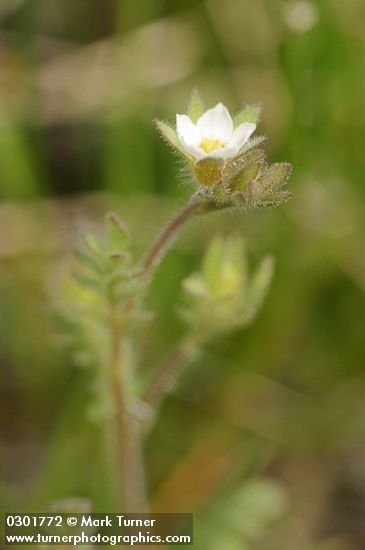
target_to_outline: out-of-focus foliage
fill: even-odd
[[[209,512],[200,518],[199,539],[198,548],[209,548],[213,550],[223,548],[230,550],[250,548],[264,539],[268,534],[273,523],[284,516],[288,508],[288,497],[280,484],[270,479],[262,478],[257,479],[253,478],[231,492],[224,500],[224,507],[220,499],[210,507]]]
[[[244,254],[242,240],[235,236],[225,239],[217,238],[211,243],[204,257],[201,272],[193,274],[183,281],[184,289],[189,296],[188,306],[181,312],[183,317],[193,328],[197,332],[202,332],[206,338],[247,325],[255,316],[265,296],[272,277],[273,265],[272,258],[268,257],[263,260],[256,273],[248,281],[247,266],[247,259]]]
[[[64,335],[55,333],[48,300],[55,264],[74,245],[75,236],[84,225],[99,224],[107,210],[117,211],[130,228],[137,258],[160,228],[189,193],[184,179],[176,186],[176,161],[153,130],[152,119],[173,120],[193,83],[205,92],[209,106],[220,100],[232,108],[259,103],[264,107],[258,132],[269,136],[268,157],[271,162],[284,159],[296,167],[291,180],[292,200],[281,209],[252,211],[238,216],[223,212],[192,225],[160,268],[147,307],[162,314],[147,328],[137,353],[149,358],[140,374],[147,377],[185,329],[175,315],[181,281],[199,268],[204,251],[213,234],[243,234],[253,266],[268,253],[275,257],[276,269],[271,290],[255,324],[225,339],[215,341],[185,375],[178,392],[165,401],[160,421],[150,433],[145,450],[154,510],[193,510],[203,514],[194,527],[208,535],[235,494],[250,478],[274,480],[289,500],[270,524],[259,509],[252,523],[268,526],[253,543],[266,550],[361,550],[364,538],[364,429],[365,220],[364,211],[365,66],[364,3],[359,0],[225,0],[184,0],[144,2],[143,9],[133,0],[59,2],[55,0],[2,0],[0,8],[0,262],[0,420],[1,509],[46,509],[52,502],[76,497],[89,499],[95,510],[108,509],[107,468],[102,436],[88,413],[95,392],[87,369],[77,368],[64,349]],[[227,548],[237,546],[236,532],[221,529]],[[242,497],[243,519],[253,513],[251,496],[249,509]],[[240,547],[252,541],[242,536]]]

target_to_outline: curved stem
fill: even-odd
[[[190,202],[179,212],[159,235],[146,256],[142,266],[142,276],[149,277],[151,276],[161,260],[163,256],[171,246],[175,240],[181,228],[196,214],[201,207],[201,203],[196,199]]]
[[[145,490],[141,430],[140,422],[135,415],[136,404],[130,382],[133,376],[131,369],[129,353],[126,347],[126,339],[119,321],[114,301],[111,296],[110,300],[111,338],[110,385],[114,400],[115,413],[114,418],[117,461],[117,469],[120,476],[120,484],[121,504],[124,511],[129,512],[141,512],[147,510]],[[197,198],[193,198],[175,217],[160,234],[147,254],[142,265],[141,276],[149,279],[157,267],[164,254],[172,245],[180,230],[201,208],[201,203]],[[177,359],[174,363],[179,364],[181,360]],[[170,377],[169,370],[164,375]],[[152,388],[152,393],[160,391]]]

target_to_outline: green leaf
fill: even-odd
[[[233,119],[234,127],[236,127],[243,123],[248,122],[257,124],[259,121],[262,108],[260,105],[249,105],[244,107],[241,111],[235,115]]]
[[[269,257],[264,258],[250,281],[243,304],[242,310],[245,322],[251,322],[255,317],[258,311],[261,306],[269,288],[273,276],[274,264],[273,258],[268,256]]]
[[[214,295],[218,288],[219,290],[220,276],[221,266],[223,258],[224,252],[224,240],[220,237],[216,237],[211,242],[204,257],[202,268],[202,273],[208,288]]]
[[[166,143],[171,147],[172,147],[174,151],[182,155],[190,161],[194,161],[194,158],[186,150],[180,141],[177,134],[175,129],[169,124],[161,120],[155,119],[154,122],[156,128]]]
[[[75,250],[74,254],[76,255],[75,256],[81,264],[97,274],[100,275],[104,274],[104,269],[102,265],[92,256],[84,252],[77,250]]]
[[[130,241],[128,231],[124,224],[115,213],[107,213],[105,220],[107,227],[108,236],[107,247],[108,254],[112,256],[114,255],[118,255],[118,257],[124,257],[126,252],[129,248]]]
[[[238,235],[232,235],[231,237],[227,238],[225,242],[224,259],[224,263],[227,263],[233,266],[235,270],[242,271],[243,263],[243,245],[242,238]]]
[[[100,283],[96,280],[91,277],[90,277],[78,272],[73,272],[71,275],[74,280],[82,287],[95,290],[100,291],[101,287]]]
[[[286,183],[292,171],[292,166],[288,163],[277,163],[270,166],[265,173],[261,179],[262,185],[265,191],[276,191],[282,188]]]
[[[196,122],[205,111],[205,104],[201,93],[197,87],[193,86],[188,99],[186,112],[193,122]]]
[[[129,297],[135,295],[135,296],[139,295],[141,296],[145,293],[146,287],[145,289],[146,284],[145,281],[138,279],[131,279],[121,280],[117,278],[114,285],[115,291],[117,297],[122,298]]]
[[[247,275],[246,270],[247,264],[245,256],[243,243],[241,236],[232,236],[225,241],[224,252],[224,257],[221,268],[220,286],[224,286],[224,292],[234,295],[241,294],[244,290],[246,283],[246,279]]]
[[[242,240],[240,236],[232,236],[226,239],[218,238],[213,240],[208,249],[204,259],[202,269],[205,282],[208,289],[213,297],[219,299],[223,297],[229,297],[241,295],[245,281],[245,261]]]
[[[104,256],[104,254],[101,246],[98,240],[91,234],[85,234],[84,236],[84,240],[85,244],[92,255],[99,259]]]
[[[184,279],[182,284],[185,291],[192,296],[198,298],[202,298],[206,297],[207,293],[207,289],[205,285],[204,279],[202,277],[200,273],[195,273],[188,277],[189,278]]]

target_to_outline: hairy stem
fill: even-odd
[[[143,456],[139,419],[135,416],[135,405],[131,385],[131,355],[127,340],[124,336],[115,314],[115,308],[111,304],[111,352],[110,377],[111,389],[114,397],[115,445],[117,458],[116,462],[117,469],[120,475],[120,490],[122,510],[126,512],[142,512],[147,510],[144,479]]]
[[[180,376],[185,369],[196,357],[202,344],[202,339],[196,335],[192,335],[183,340],[170,355],[165,363],[152,380],[144,395],[144,401],[153,407],[155,414],[165,396],[173,390]]]
[[[151,276],[161,260],[163,255],[165,254],[172,245],[177,237],[180,230],[194,215],[196,215],[201,207],[201,203],[198,199],[194,199],[186,205],[172,220],[159,235],[148,252],[142,266],[142,276],[149,277]]]
[[[126,343],[126,339],[118,319],[115,303],[111,295],[110,300],[111,332],[112,350],[110,368],[110,384],[114,399],[115,415],[115,443],[117,458],[117,465],[120,475],[120,486],[121,504],[125,512],[139,512],[147,510],[145,489],[141,429],[140,423],[135,414],[137,406],[131,385],[135,376],[131,369],[131,363]],[[201,203],[197,198],[193,198],[175,217],[161,233],[156,240],[147,254],[142,266],[141,275],[147,278],[151,277],[163,256],[173,243],[182,227],[201,209]],[[160,382],[156,381],[156,387],[151,389],[151,398],[158,397],[160,391],[156,389]],[[182,363],[177,356],[175,365]],[[170,375],[168,370],[165,375],[167,379]],[[132,307],[135,305],[132,300]]]

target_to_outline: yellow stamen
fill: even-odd
[[[215,139],[213,140],[208,138],[204,138],[200,144],[199,147],[208,153],[217,149],[223,147],[223,145],[220,139]]]

